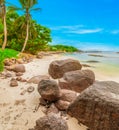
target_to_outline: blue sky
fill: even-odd
[[[59,44],[72,45],[79,48],[79,49],[88,50],[110,50],[119,51],[119,0],[38,0],[39,4],[38,3],[37,8],[38,6],[42,8],[42,11],[38,13],[32,13],[33,18],[39,23],[46,26],[50,28],[52,32],[52,40],[53,38],[52,44]],[[12,0],[12,4],[14,1],[14,4],[18,4],[16,0]]]

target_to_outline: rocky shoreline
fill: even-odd
[[[28,60],[26,64],[21,63],[13,64],[9,64],[6,62],[6,68],[7,70],[0,74],[0,86],[2,97],[0,101],[0,105],[1,109],[0,114],[1,114],[0,123],[1,124],[0,128],[6,130],[29,130],[43,130],[43,128],[55,130],[70,130],[74,129],[77,130],[81,129],[82,130],[86,130],[86,126],[78,126],[75,120],[75,126],[73,125],[74,123],[73,119],[67,115],[67,113],[72,116],[78,119],[79,123],[82,123],[88,126],[91,130],[102,129],[113,129],[118,130],[118,103],[116,102],[116,112],[114,112],[112,107],[105,108],[103,112],[102,106],[102,102],[100,102],[100,98],[93,99],[96,91],[98,97],[98,90],[101,91],[103,102],[105,101],[105,106],[107,106],[107,101],[105,98],[106,92],[110,93],[107,95],[113,95],[112,97],[110,96],[110,100],[119,100],[113,97],[117,95],[118,91],[111,90],[115,84],[118,89],[118,83],[108,82],[105,81],[104,83],[95,81],[95,75],[93,71],[88,69],[84,69],[79,61],[72,59],[63,58],[58,54],[53,54],[49,55],[49,53],[45,55],[45,58],[36,59]],[[112,114],[117,116],[110,117],[108,124],[106,121],[111,112]],[[101,112],[97,113],[97,109],[101,108]],[[100,118],[104,115],[103,119],[99,120],[98,114]],[[96,115],[92,116],[92,114],[94,111]],[[109,124],[112,120],[114,124]],[[95,101],[96,100],[96,107],[94,107]],[[88,100],[89,104],[86,104]],[[29,115],[31,118],[33,119],[29,119]],[[97,127],[97,121],[99,125]],[[72,104],[76,104],[77,108],[76,106]],[[36,125],[34,124],[36,120]]]

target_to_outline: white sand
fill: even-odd
[[[35,108],[38,105],[39,101],[39,97],[40,97],[37,91],[37,85],[34,84],[22,83],[19,82],[19,86],[17,87],[10,87],[9,84],[10,78],[6,79],[1,79],[0,77],[0,130],[28,130],[29,128],[33,128],[35,124],[35,121],[40,117],[44,116],[44,113],[42,112],[42,108],[39,108],[38,111],[34,112]],[[50,62],[51,64],[51,61],[61,59],[66,59],[67,57],[62,56],[58,55],[54,55],[52,56],[48,56],[42,59],[34,59],[34,61],[27,64],[25,64],[26,68],[26,72],[25,73],[22,77],[26,79],[28,79],[34,76],[48,74],[48,67]],[[86,130],[86,128],[87,127],[78,125],[77,120],[73,118],[69,117],[68,121],[69,130]],[[30,85],[31,86],[35,87],[35,91],[31,93],[26,92],[24,95],[20,95],[20,93],[27,89]],[[108,77],[104,77],[97,73],[96,72],[96,76],[98,80],[110,80],[110,78]],[[111,80],[116,79],[113,77],[111,77]],[[118,77],[116,80],[118,81]]]

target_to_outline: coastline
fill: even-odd
[[[9,78],[7,79],[1,79],[0,77],[0,92],[1,96],[0,103],[0,116],[1,114],[0,123],[0,129],[9,130],[19,130],[23,129],[24,130],[28,130],[29,128],[33,128],[37,119],[43,116],[44,116],[43,109],[42,107],[38,109],[37,113],[36,111],[35,113],[34,110],[38,104],[39,102],[39,98],[40,96],[37,91],[37,85],[33,84],[23,83],[19,83],[19,86],[17,87],[11,88],[9,85]],[[48,75],[48,67],[50,63],[54,60],[58,60],[65,59],[69,58],[69,57],[59,54],[54,54],[52,55],[43,57],[42,59],[34,59],[32,62],[25,64],[26,71],[22,77],[28,80],[29,79],[34,76],[41,75]],[[78,125],[77,120],[73,118],[69,117],[68,116],[67,124],[68,122],[69,130],[75,129],[76,130],[86,130],[86,128],[87,127]],[[112,77],[104,75],[103,75],[96,70],[96,68],[92,68],[90,67],[89,69],[93,70],[96,76],[96,80],[101,80],[99,81],[106,80],[110,80],[110,79],[118,82],[118,77]],[[36,89],[31,93],[27,93],[27,91],[24,95],[20,95],[20,93],[30,86],[32,86]],[[84,67],[83,69],[87,69],[87,68]],[[18,103],[16,105],[16,102],[20,102]],[[31,117],[33,118],[28,118]]]

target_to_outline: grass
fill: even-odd
[[[17,56],[19,53],[19,52],[12,49],[6,49],[4,50],[0,49],[0,72],[3,71],[4,67],[3,61],[7,58],[14,58],[12,57],[17,58]]]

